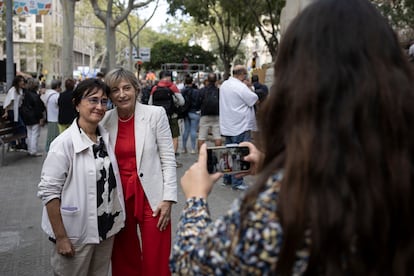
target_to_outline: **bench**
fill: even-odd
[[[12,121],[6,119],[6,120],[1,117],[2,116],[4,112],[2,107],[0,107],[0,145],[2,153],[2,156],[0,162],[0,166],[4,165],[5,156],[6,152],[6,147],[10,142],[20,140],[18,139],[26,138],[26,134],[15,134],[17,127],[14,122],[10,122]]]

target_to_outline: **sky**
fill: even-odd
[[[173,17],[167,15],[168,5],[168,3],[164,0],[160,0],[159,3],[157,10],[152,18],[149,22],[147,26],[151,27],[155,30],[159,31],[162,24],[165,24],[168,18],[172,18]],[[151,3],[147,9],[143,9],[139,11],[139,15],[143,18],[148,18],[151,14],[154,8],[155,4],[156,3]]]

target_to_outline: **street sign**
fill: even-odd
[[[144,62],[150,62],[151,54],[151,49],[149,48],[139,48],[139,59],[140,59]]]

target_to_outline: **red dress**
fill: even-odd
[[[171,226],[165,231],[160,232],[156,226],[159,218],[151,216],[153,212],[146,197],[137,173],[137,168],[135,146],[134,123],[134,117],[125,122],[118,120],[118,131],[115,152],[118,164],[123,188],[126,213],[125,227],[116,235],[112,255],[112,276],[153,275],[170,275],[168,264],[168,258],[170,253],[171,239]],[[141,241],[137,232],[137,224],[140,227]],[[164,257],[160,258],[160,252],[164,252]]]

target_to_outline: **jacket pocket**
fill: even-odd
[[[68,238],[79,238],[82,232],[82,228],[84,227],[82,224],[80,210],[78,207],[70,206],[61,206],[61,208],[60,209],[63,223],[68,236]]]

